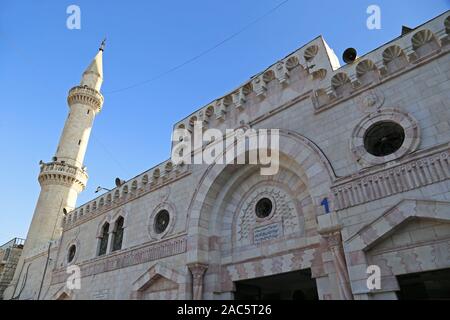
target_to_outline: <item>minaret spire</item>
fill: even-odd
[[[103,81],[103,53],[105,48],[106,40],[105,38],[101,44],[98,52],[91,63],[88,67],[83,74],[82,79],[80,85],[83,86],[87,86],[99,92]]]

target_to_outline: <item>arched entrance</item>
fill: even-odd
[[[234,296],[235,300],[317,300],[318,296],[316,282],[312,277],[310,269],[296,271],[265,277],[240,281],[235,283],[235,289]]]
[[[310,269],[311,278],[320,278],[321,285],[328,281],[321,255],[328,250],[325,242],[317,231],[317,215],[322,213],[321,201],[325,198],[329,198],[330,186],[334,178],[334,174],[326,158],[312,142],[297,134],[290,132],[280,132],[280,144],[279,170],[277,174],[270,176],[262,176],[257,165],[212,165],[205,173],[190,205],[188,218],[189,242],[188,263],[200,263],[208,266],[202,286],[204,299],[233,298],[236,290],[236,283],[252,279],[257,279]],[[319,293],[325,287],[320,285]]]

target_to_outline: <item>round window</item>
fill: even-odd
[[[368,153],[372,154],[373,156],[382,157],[392,154],[399,150],[403,143],[405,139],[405,133],[403,128],[398,124],[394,122],[387,121],[383,122],[376,123],[369,128],[366,133],[364,137],[364,146]]]
[[[164,232],[167,228],[169,224],[170,218],[169,212],[166,210],[160,210],[155,217],[154,229],[157,234],[160,234]]]
[[[266,218],[272,213],[273,205],[271,200],[267,198],[261,198],[257,203],[255,207],[255,213],[258,218]]]
[[[76,247],[77,246],[73,245],[71,246],[70,247],[68,253],[68,262],[70,263],[74,260],[76,252]]]

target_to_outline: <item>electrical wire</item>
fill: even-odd
[[[105,144],[97,137],[93,135],[91,137],[92,141],[93,140],[100,145],[100,146],[103,150],[115,163],[124,174],[129,175],[129,172],[113,154]]]
[[[17,296],[13,296],[11,300],[18,300],[23,291],[25,287],[28,276],[29,269],[32,263],[29,263],[27,267],[27,269],[24,278],[22,282],[22,285],[20,290]],[[20,281],[20,277],[19,275],[19,279]],[[15,290],[14,293],[15,295]]]
[[[262,15],[247,24],[239,30],[233,33],[221,41],[212,46],[198,54],[186,60],[180,64],[173,67],[159,74],[152,78],[118,89],[113,90],[108,92],[105,92],[104,95],[108,95],[117,93],[132,89],[155,81],[197,60],[202,57],[241,34],[252,26],[256,24],[268,16],[276,11],[291,0],[285,0]]]

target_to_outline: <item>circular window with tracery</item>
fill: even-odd
[[[394,122],[388,121],[381,121],[371,126],[367,131],[364,138],[364,146],[367,151],[371,154],[378,157],[382,157],[387,156],[396,152],[402,146],[405,139],[405,133],[402,127],[398,124]]]
[[[75,245],[71,245],[68,251],[68,255],[67,257],[68,263],[74,262],[72,261],[74,260],[76,253],[76,247]]]
[[[417,121],[409,114],[396,109],[385,109],[385,110],[368,115],[358,123],[352,134],[351,143],[351,150],[359,164],[363,166],[367,166],[379,164],[395,160],[407,154],[415,151],[419,145],[420,141],[420,128]]]
[[[162,234],[167,228],[169,224],[170,220],[170,216],[168,211],[164,209],[164,210],[159,211],[155,217],[154,229],[157,234]]]
[[[261,198],[256,204],[255,209],[255,213],[257,217],[262,219],[266,218],[270,216],[273,210],[273,205],[272,201],[268,198]]]
[[[164,202],[156,207],[149,216],[148,229],[149,234],[152,239],[161,239],[171,232],[174,226],[176,214],[175,206],[169,203]]]

